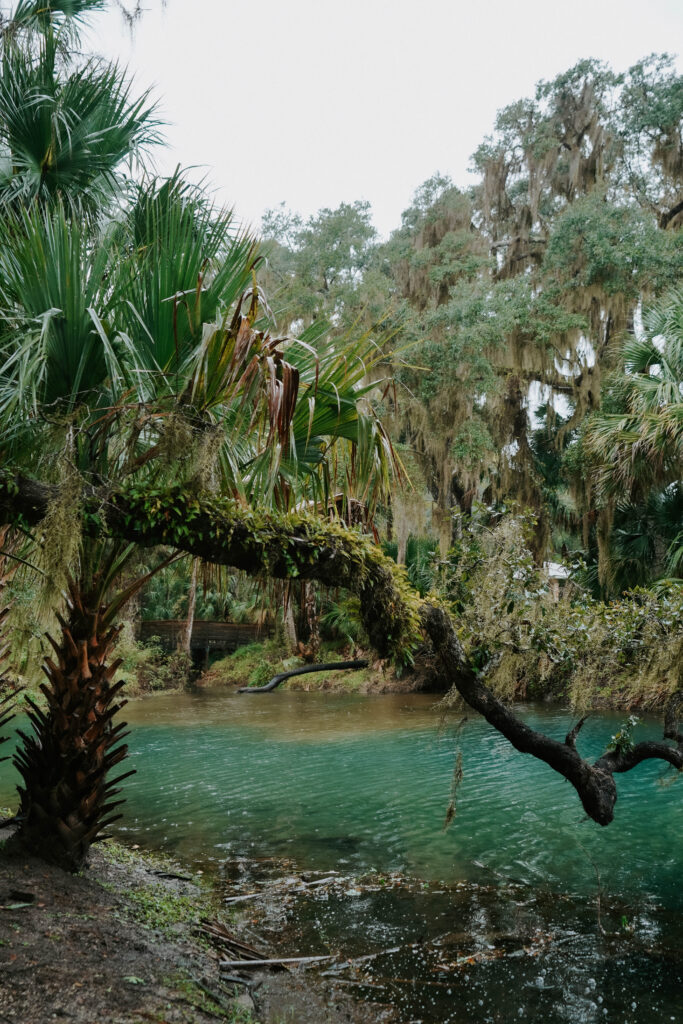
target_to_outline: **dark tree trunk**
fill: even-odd
[[[104,610],[89,594],[81,594],[75,584],[71,584],[66,619],[59,618],[62,632],[59,644],[49,637],[57,660],[47,657],[43,668],[48,681],[40,686],[48,706],[45,711],[28,699],[32,734],[18,732],[22,742],[13,760],[24,782],[19,788],[18,832],[14,841],[40,857],[75,871],[85,862],[91,843],[104,837],[103,829],[122,815],[109,813],[124,801],[111,799],[119,792],[115,785],[132,772],[108,780],[108,774],[127,755],[127,746],[121,743],[125,722],[114,726],[112,719],[126,702],[115,700],[123,682],[111,684],[121,659],[106,664],[121,627],[99,627]]]
[[[4,592],[9,582],[11,573],[7,565],[8,559],[0,554],[0,730],[10,723],[14,715],[14,704],[16,695],[14,691],[4,692],[5,688],[8,684],[4,670],[9,653],[9,648],[5,638],[5,628],[10,609],[3,601]],[[4,544],[8,530],[0,527],[0,549]],[[0,734],[0,746],[10,738],[6,735]],[[8,757],[0,757],[0,762],[6,760]]]

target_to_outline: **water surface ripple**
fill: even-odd
[[[227,865],[241,858],[287,858],[301,870],[400,873],[425,880],[425,887],[354,896],[343,893],[299,900],[288,917],[293,953],[320,952],[321,946],[361,954],[402,943],[405,949],[347,984],[362,997],[399,1006],[400,1020],[434,1022],[542,1021],[635,1024],[683,1021],[682,835],[683,831],[683,780],[659,763],[646,763],[619,779],[615,822],[605,829],[586,819],[573,788],[536,759],[518,753],[481,719],[473,717],[458,729],[461,713],[441,719],[432,698],[422,695],[352,696],[279,692],[257,697],[206,691],[158,696],[128,705],[130,764],[138,773],[125,783],[125,817],[118,829],[129,841],[170,851],[185,861],[226,877]],[[584,756],[598,756],[625,715],[601,714],[588,719],[578,742]],[[529,705],[519,710],[528,723],[562,740],[572,722],[568,712]],[[457,750],[462,752],[464,775],[451,828],[442,830]],[[0,805],[13,805],[14,773],[7,762],[0,766]],[[638,725],[636,739],[661,736],[661,722],[653,717]],[[606,933],[602,936],[597,921],[598,893]],[[470,954],[476,959],[470,970],[456,964]]]
[[[302,867],[399,870],[428,879],[460,880],[498,877],[583,895],[594,891],[597,868],[603,889],[624,896],[650,897],[671,907],[682,906],[680,837],[683,833],[683,792],[676,774],[654,761],[618,778],[619,797],[614,824],[604,829],[587,819],[571,786],[538,760],[518,753],[480,718],[472,718],[458,731],[459,713],[441,722],[432,698],[422,695],[343,696],[317,693],[277,693],[256,697],[211,692],[194,695],[169,695],[131,704],[125,711],[131,727],[131,763],[139,771],[126,785],[125,830],[139,841],[171,850],[190,861],[219,860],[236,853],[292,856]],[[584,755],[597,757],[624,715],[603,713],[588,720],[579,738]],[[562,739],[571,721],[567,711],[530,707],[521,710],[528,723]],[[462,751],[464,776],[458,795],[456,819],[446,833],[443,827],[457,748]],[[636,738],[661,735],[661,723],[653,718],[638,727]]]

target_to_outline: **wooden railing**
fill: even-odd
[[[191,642],[191,649],[199,651],[232,651],[241,646],[259,641],[271,635],[271,630],[267,627],[255,624],[240,624],[218,621],[194,620]],[[167,649],[173,649],[178,646],[184,634],[186,626],[185,620],[144,620],[140,623],[139,638],[143,641],[148,641],[154,637],[159,638],[161,646]]]

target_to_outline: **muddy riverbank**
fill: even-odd
[[[221,970],[220,963],[234,954],[223,936],[244,936],[248,914],[227,904],[208,881],[173,862],[110,843],[93,852],[88,870],[73,876],[27,856],[0,849],[0,1021],[15,1024],[47,1024],[55,1019],[76,1024],[212,1024],[217,1020],[232,1024],[274,1024],[292,1020],[305,1024],[347,1024],[369,1020],[365,1007],[362,1011],[334,985],[290,966],[287,971],[249,970],[242,984],[231,980],[242,972]],[[262,949],[267,956],[285,955],[268,943]]]

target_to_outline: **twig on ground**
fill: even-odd
[[[326,961],[335,959],[335,955],[321,955],[317,956],[308,956],[281,958],[276,958],[257,960],[228,960],[219,962],[219,968],[257,968],[263,966],[274,966],[288,964],[300,964]]]

